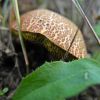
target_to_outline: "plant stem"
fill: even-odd
[[[99,45],[100,45],[100,40],[92,26],[89,20],[85,14],[83,10],[78,1],[79,0],[72,0],[72,1],[81,14],[85,19],[87,22],[93,33]]]
[[[26,72],[28,75],[29,71],[29,63],[27,55],[25,46],[23,40],[21,32],[21,28],[20,17],[19,13],[18,4],[17,0],[12,0],[12,3],[15,11],[15,15],[17,20],[18,28],[19,37],[22,49],[22,50],[24,57],[26,65]]]

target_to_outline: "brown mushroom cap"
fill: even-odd
[[[77,58],[83,58],[86,57],[87,54],[86,48],[82,34],[80,30],[78,30],[78,27],[73,23],[70,20],[54,12],[51,11],[49,10],[45,10],[45,9],[38,9],[38,10],[33,10],[33,11],[31,11],[24,14],[21,16],[21,31],[23,31],[24,32],[25,31],[25,32],[31,32],[31,34],[39,34],[39,33],[45,36],[46,38],[48,38],[49,40],[59,47],[62,48],[63,50],[68,51],[69,48],[69,53],[75,56],[75,57],[77,57]],[[13,30],[17,30],[17,25],[16,25],[16,22],[13,23],[11,27]],[[73,41],[74,36],[75,36],[75,38],[74,41]],[[77,35],[75,36],[76,32],[77,32]],[[77,32],[77,30],[79,31]],[[72,46],[70,47],[70,45]],[[73,44],[72,41],[73,41]],[[69,47],[70,47],[70,50]],[[72,43],[72,44],[71,44]]]

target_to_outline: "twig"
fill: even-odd
[[[67,51],[64,55],[61,60],[66,60],[66,57],[68,57],[69,52],[72,45],[76,37],[79,30],[79,29],[78,27],[73,38]]]
[[[0,14],[0,23],[3,18]]]
[[[27,55],[25,46],[23,40],[21,32],[21,31],[20,27],[21,29],[20,21],[20,17],[19,13],[18,4],[17,0],[12,0],[12,1],[14,8],[14,9],[16,13],[15,13],[17,21],[18,27],[19,37],[22,49],[25,61],[26,65],[26,69],[27,75],[29,72],[29,63]]]
[[[83,17],[84,17],[92,31],[96,39],[100,46],[100,40],[92,26],[89,20],[85,14],[83,10],[78,1],[79,0],[72,0],[72,1],[81,14],[82,16]]]

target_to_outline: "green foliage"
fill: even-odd
[[[98,51],[94,53],[93,58],[97,61],[98,61],[99,64],[100,62],[100,52]]]
[[[43,0],[37,0],[38,5],[39,4],[41,4],[45,1]]]
[[[5,2],[2,9],[3,20],[2,21],[3,26],[6,26],[7,22],[8,14],[9,13],[8,8],[9,0],[5,0]],[[0,2],[1,2],[1,1],[0,0]]]
[[[2,90],[0,90],[0,96],[2,96],[6,93],[8,92],[8,88],[6,87]]]
[[[98,36],[100,37],[100,23],[98,24],[96,24],[94,28]]]
[[[65,100],[65,98],[68,98],[74,96],[78,94],[88,87],[93,85],[98,84],[100,83],[100,64],[93,60],[89,59],[79,59],[81,60],[76,60],[68,63],[61,61],[57,61],[49,63],[47,62],[35,71],[30,74],[22,80],[13,97],[13,100]]]

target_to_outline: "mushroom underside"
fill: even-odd
[[[50,57],[51,59],[49,60],[59,60],[72,61],[74,59],[78,59],[73,55],[69,53],[69,52],[64,50],[56,45],[46,37],[43,35],[39,33],[24,32],[22,32],[22,34],[23,38],[29,41],[31,41],[35,43],[37,43],[41,45],[43,45],[43,47],[47,49],[50,55]],[[13,31],[14,35],[18,35],[17,31],[13,30],[15,31]]]

